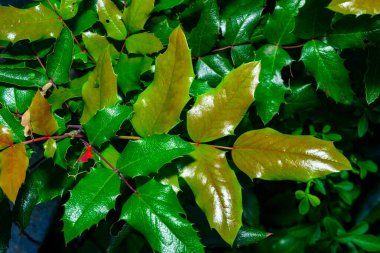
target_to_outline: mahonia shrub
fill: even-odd
[[[57,203],[49,231],[40,246],[40,251],[100,252],[380,252],[380,187],[376,164],[380,148],[376,140],[380,117],[378,98],[380,94],[380,2],[375,0],[266,0],[36,0],[14,6],[0,6],[0,215],[0,252],[6,252],[11,235],[12,222],[25,231],[32,218],[35,207],[47,202]]]

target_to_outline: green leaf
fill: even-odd
[[[170,40],[167,51],[156,58],[156,68],[153,83],[149,85],[147,89],[140,94],[137,101],[134,105],[134,109],[135,113],[132,119],[133,126],[137,133],[142,136],[149,136],[155,134],[162,134],[167,132],[180,122],[179,117],[182,110],[189,99],[189,91],[190,85],[194,77],[190,51],[188,48],[185,35],[179,26],[171,33]]]
[[[258,229],[245,226],[243,226],[239,231],[239,232],[234,243],[234,245],[235,245],[239,248],[243,246],[247,246],[258,242],[265,239],[266,238],[272,234],[259,230]]]
[[[87,30],[90,28],[97,22],[98,18],[97,12],[93,9],[87,9],[89,10],[84,10],[78,15],[74,18],[66,22],[72,30],[72,33],[76,36],[80,35],[83,31]]]
[[[334,146],[332,142],[318,139],[311,136],[300,136],[286,135],[269,128],[264,129],[249,131],[240,136],[236,141],[232,153],[232,157],[235,164],[245,173],[251,178],[259,178],[267,180],[295,180],[305,182],[311,179],[332,173],[351,169],[350,163]]]
[[[23,87],[41,87],[47,83],[48,83],[48,79],[46,75],[46,74],[30,68],[9,68],[3,67],[5,68],[0,68],[0,82],[3,82]]]
[[[100,110],[87,122],[83,126],[87,136],[91,144],[98,147],[105,142],[115,135],[120,128],[123,122],[131,118],[132,114],[132,107],[121,105],[117,105],[110,108],[104,108]]]
[[[11,129],[13,133],[13,139],[15,143],[17,143],[25,140],[24,133],[24,128],[21,124],[19,120],[17,120],[13,114],[8,110],[6,106],[3,105],[1,109],[0,110],[0,124],[1,124],[9,129]]]
[[[191,224],[185,219],[180,216],[184,211],[176,197],[175,193],[170,186],[164,186],[151,179],[149,182],[137,189],[138,193],[133,194],[127,201],[122,208],[120,219],[126,220],[132,227],[142,233],[148,241],[153,250],[160,252],[179,252],[184,253],[205,252],[196,233]]]
[[[115,48],[107,39],[107,38],[96,33],[94,33],[87,31],[89,32],[85,32],[82,34],[82,38],[87,50],[88,50],[92,57],[93,57],[97,62],[99,58],[104,52],[105,48],[109,47],[108,48],[109,53],[112,59],[115,59],[119,57],[119,53]]]
[[[130,57],[126,54],[121,54],[118,64],[115,67],[115,71],[117,75],[117,82],[119,87],[122,91],[125,94],[131,91],[137,90],[141,89],[139,85],[140,81],[140,75],[150,70],[153,60],[152,58],[145,56],[134,57]]]
[[[58,11],[64,20],[70,19],[74,17],[77,13],[79,8],[79,4],[84,0],[62,0],[59,8]]]
[[[197,24],[191,31],[188,38],[189,47],[191,48],[191,53],[195,56],[199,56],[204,54],[210,51],[214,46],[218,38],[219,32],[219,11],[218,6],[215,0],[202,0],[201,2],[202,10],[201,15]]]
[[[366,15],[357,17],[352,15],[344,16],[333,24],[333,29],[326,38],[327,42],[331,45],[342,49],[347,48],[363,48],[365,40],[371,41],[376,43],[380,42],[379,35],[380,37],[380,17],[376,16],[372,18]]]
[[[184,2],[184,0],[160,0],[158,4],[155,6],[154,10],[157,12],[164,10],[170,9]]]
[[[310,194],[308,194],[307,197],[311,205],[314,207],[318,206],[321,203],[319,198],[317,196]]]
[[[343,61],[334,49],[334,48],[318,40],[313,40],[305,44],[302,50],[301,60],[305,63],[306,69],[313,74],[318,84],[318,88],[324,90],[327,96],[331,96],[336,102],[347,104],[351,104],[353,97],[353,92],[350,86],[350,81],[348,71],[345,69]]]
[[[215,55],[206,56],[201,58],[197,61],[196,69],[197,79],[202,81],[206,81],[213,87],[220,83],[224,77],[226,75],[234,68],[226,57],[222,57],[218,54]]]
[[[127,29],[129,33],[134,33],[144,29],[144,26],[149,17],[151,12],[153,11],[154,5],[155,0],[131,0],[131,2],[130,6],[126,9],[125,10],[123,14],[123,19],[126,25]]]
[[[311,84],[304,84],[306,85],[299,86],[295,86],[290,88],[290,94],[286,99],[286,101],[284,105],[284,109],[285,115],[293,115],[298,112],[305,111],[309,111],[319,105],[319,100],[314,88],[313,88]]]
[[[369,47],[367,59],[367,70],[365,74],[364,82],[365,82],[366,99],[368,104],[370,104],[374,102],[380,95],[380,74],[377,67],[380,63],[380,46],[376,46],[378,47]]]
[[[367,132],[368,130],[368,120],[366,116],[367,115],[363,115],[360,119],[358,123],[358,135],[359,137],[363,137]]]
[[[197,99],[192,109],[187,112],[187,127],[189,135],[195,142],[207,142],[229,135],[233,134],[234,130],[241,120],[249,107],[254,100],[254,93],[259,80],[260,68],[260,63],[255,62],[244,64],[230,72],[217,87],[197,97]]]
[[[92,73],[90,75],[88,80],[83,86],[82,90],[82,94],[84,102],[84,108],[82,116],[80,120],[82,124],[85,124],[89,119],[95,115],[98,110],[107,107],[111,107],[115,105],[118,101],[117,94],[117,81],[116,76],[113,70],[112,64],[108,50],[104,50],[103,54],[100,56],[96,66]]]
[[[147,176],[152,173],[156,173],[164,164],[168,163],[174,159],[187,154],[194,150],[193,146],[189,143],[177,136],[163,135],[152,135],[154,136],[147,137],[140,140],[130,141],[122,153],[117,163],[117,167],[122,173],[131,177],[140,176]]]
[[[109,169],[100,166],[95,168],[80,181],[74,188],[71,193],[68,201],[65,205],[65,211],[62,219],[64,227],[63,230],[66,243],[70,241],[81,234],[84,230],[89,229],[92,225],[97,224],[100,220],[104,219],[109,211],[115,207],[115,201],[118,195],[119,195],[120,181],[116,173]]]
[[[0,252],[5,253],[6,253],[8,248],[10,239],[11,239],[11,235],[12,221],[10,204],[6,200],[2,200],[1,202],[0,200],[0,217],[2,217],[2,224],[0,227]]]
[[[117,7],[112,1],[113,0],[97,0],[96,6],[99,18],[99,20],[103,25],[107,33],[108,37],[110,37],[116,40],[124,40],[127,34],[127,31],[122,20],[122,15],[120,11]]]
[[[353,243],[355,244],[366,251],[371,252],[376,252],[380,251],[380,238],[377,236],[371,235],[365,234],[367,235],[358,235],[354,237],[353,238]]]
[[[280,106],[284,101],[284,96],[287,89],[281,76],[281,72],[284,67],[291,64],[293,60],[285,50],[278,46],[272,45],[265,45],[256,52],[256,60],[261,62],[262,69],[260,75],[259,81],[260,81],[255,93],[255,96],[257,112],[264,124],[267,124],[279,110]]]
[[[289,0],[281,0],[277,2],[275,9],[273,13],[269,18],[265,26],[263,31],[265,36],[270,43],[274,43],[280,45],[293,43],[297,41],[296,36],[292,33],[295,27],[295,16],[297,16],[299,10],[304,4],[306,0],[295,0],[297,1]]]
[[[300,190],[297,190],[295,193],[295,195],[296,199],[300,200],[304,198],[305,198],[306,195],[304,191]]]
[[[14,43],[21,40],[27,39],[31,41],[53,38],[57,38],[63,26],[61,21],[57,15],[51,10],[47,8],[44,5],[40,4],[39,5],[26,9],[20,9],[10,6],[0,6],[0,40],[10,41]]]
[[[73,58],[74,42],[71,32],[68,28],[64,27],[62,30],[60,35],[55,44],[53,53],[52,53],[47,57],[47,61],[46,70],[48,75],[50,79],[52,79],[55,84],[60,84],[67,83],[70,79],[69,75]]]
[[[148,32],[144,33],[141,33],[133,35],[132,35],[126,39],[125,44],[126,49],[127,47],[128,53],[141,54],[151,54],[156,53],[163,49],[163,46],[160,40],[152,33],[146,33]]]
[[[299,9],[299,13],[295,18],[295,28],[293,32],[297,37],[304,39],[312,39],[321,36],[325,35],[326,31],[330,28],[331,21],[335,13],[325,8],[331,0],[306,0],[303,7]]]
[[[232,1],[227,5],[225,7],[222,15],[221,28],[222,34],[225,40],[225,45],[236,45],[247,42],[249,41],[254,31],[254,29],[260,20],[261,14],[264,8],[264,1],[262,0],[253,1],[247,0],[239,0],[237,1]]]
[[[241,64],[250,62],[254,60],[255,58],[255,51],[253,46],[251,45],[239,45],[241,46],[236,46],[231,49],[231,58],[233,63],[236,67],[241,65]]]
[[[380,5],[379,1],[375,0],[368,0],[364,1],[358,0],[332,0],[328,7],[330,9],[336,12],[338,12],[346,15],[347,14],[353,14],[357,15],[368,14],[373,15],[380,14]]]
[[[2,105],[6,105],[8,109],[14,113],[24,113],[28,108],[34,96],[35,92],[34,90],[30,89],[17,88],[8,86],[0,86],[0,102]]]
[[[43,144],[44,152],[44,156],[47,158],[53,158],[56,150],[57,149],[57,145],[55,140],[53,139],[49,139]]]
[[[302,215],[304,215],[308,213],[310,209],[310,206],[309,201],[307,197],[306,197],[302,199],[300,203],[298,209],[299,207],[299,213]]]
[[[235,174],[229,166],[224,152],[207,145],[199,145],[194,152],[190,154],[196,161],[183,168],[181,175],[189,185],[195,196],[198,205],[206,215],[211,228],[214,228],[226,242],[232,245],[242,224],[242,215],[243,211],[241,187]]]
[[[60,166],[65,169],[66,169],[67,165],[66,156],[68,150],[71,145],[70,143],[70,139],[67,138],[57,142],[57,148],[55,153],[54,162],[56,164]]]

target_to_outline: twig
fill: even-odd
[[[286,46],[281,46],[281,48],[286,49],[294,49],[299,48],[304,46],[306,44],[298,44],[300,45]]]
[[[206,144],[215,148],[227,150],[232,150],[236,149],[233,147],[223,146],[208,144]],[[198,146],[202,143],[194,142],[190,142],[190,144]]]
[[[119,139],[130,140],[141,140],[142,138],[138,136],[116,136],[115,138]]]
[[[33,143],[47,140],[52,139],[56,139],[73,138],[83,138],[84,136],[80,134],[74,135],[70,133],[66,133],[66,134],[55,136],[46,136],[33,139],[22,142],[20,142],[26,145]]]

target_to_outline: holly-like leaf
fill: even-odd
[[[318,85],[318,88],[324,90],[327,96],[331,96],[336,102],[347,104],[351,104],[353,97],[353,92],[350,86],[350,81],[348,71],[345,69],[343,61],[336,52],[334,48],[318,40],[312,40],[305,44],[302,50],[301,60],[305,63],[306,69],[312,73],[316,80]]]
[[[260,20],[261,14],[264,8],[264,1],[262,0],[253,1],[247,0],[240,0],[236,1],[233,1],[226,5],[223,14],[222,13],[221,31],[227,45],[237,45],[249,41],[251,37],[255,27]]]
[[[108,37],[110,37],[116,40],[124,40],[127,34],[127,31],[122,20],[122,14],[115,4],[110,0],[97,0],[96,6],[99,18],[99,20],[103,25],[107,33]]]
[[[48,56],[47,59],[46,71],[50,79],[52,79],[55,84],[60,84],[67,83],[70,79],[69,75],[71,66],[73,59],[74,41],[72,37],[71,31],[66,27],[62,29],[62,30],[60,35],[55,44],[53,53]]]
[[[256,90],[255,96],[257,112],[264,124],[267,124],[279,110],[280,106],[284,101],[284,96],[287,89],[280,74],[284,66],[290,65],[293,60],[285,50],[278,46],[272,45],[265,45],[256,52],[256,60],[261,61],[262,70],[261,71],[259,80],[260,82]]]
[[[233,68],[228,58],[222,57],[218,54],[214,55],[207,56],[200,58],[197,62],[196,69],[197,79],[202,81],[206,81],[213,87],[217,86],[221,82],[225,75],[227,75]]]
[[[7,106],[8,109],[14,113],[23,113],[27,110],[29,105],[30,105],[35,93],[35,91],[31,89],[27,89],[17,88],[9,86],[0,86],[0,103]]]
[[[188,38],[188,42],[193,56],[198,56],[203,55],[211,50],[214,46],[218,38],[219,32],[219,9],[216,0],[202,0],[202,11],[197,25],[192,29]]]
[[[335,172],[352,169],[350,163],[334,146],[332,142],[321,140],[311,136],[300,136],[286,135],[269,128],[264,129],[249,131],[240,136],[235,143],[232,152],[233,161],[239,168],[251,178],[259,178],[267,180],[295,180],[305,182],[311,179],[323,176]]]
[[[98,110],[107,107],[111,107],[115,105],[118,101],[117,94],[117,81],[116,76],[113,70],[112,64],[108,50],[104,50],[103,54],[100,56],[96,66],[92,73],[90,74],[89,78],[82,88],[82,94],[85,105],[81,119],[82,124],[86,123],[91,117],[95,115]]]
[[[54,139],[49,139],[43,144],[44,150],[44,156],[47,158],[53,158],[56,150],[57,148],[56,140]]]
[[[155,6],[154,10],[158,12],[164,10],[170,9],[184,2],[184,0],[160,0],[158,4]]]
[[[79,7],[80,3],[84,0],[62,0],[60,6],[61,7],[57,10],[60,14],[64,20],[70,19],[73,18],[77,14]]]
[[[347,14],[352,14],[359,15],[366,14],[375,15],[380,14],[380,2],[376,0],[368,0],[364,1],[360,0],[332,0],[328,7],[330,9],[336,12],[338,12],[346,15]]]
[[[189,143],[177,136],[165,135],[152,135],[154,136],[147,137],[140,140],[130,141],[121,154],[116,166],[122,173],[131,177],[140,176],[147,176],[152,173],[156,173],[164,164],[168,163],[174,159],[187,154],[194,150],[193,146]]]
[[[104,108],[100,110],[86,123],[83,126],[87,136],[91,144],[95,146],[99,146],[113,137],[120,128],[123,122],[130,119],[132,116],[132,107],[121,105],[117,105],[110,108]]]
[[[380,93],[380,74],[377,66],[380,66],[380,47],[378,46],[376,47],[371,47],[368,49],[367,64],[367,72],[366,72],[364,81],[365,83],[366,99],[368,104],[372,103],[379,97]]]
[[[164,186],[152,180],[137,189],[138,193],[133,194],[124,205],[122,209],[120,219],[126,220],[132,227],[142,233],[148,241],[153,250],[160,252],[183,252],[181,253],[205,252],[196,233],[191,224],[179,215],[185,213],[180,204],[175,193],[170,186]]]
[[[126,39],[125,44],[126,49],[127,47],[128,53],[141,54],[145,54],[143,55],[156,53],[163,49],[163,46],[160,40],[152,33],[146,33],[148,32],[144,33],[141,33],[133,35],[132,35]]]
[[[24,134],[23,133],[24,129],[19,120],[17,120],[11,112],[3,105],[3,106],[0,110],[0,124],[1,124],[9,129],[12,129],[13,135],[13,141],[17,143],[25,140]]]
[[[26,153],[25,145],[21,143],[12,146],[0,152],[0,186],[3,191],[10,201],[15,202],[18,192],[21,186],[25,179],[26,175],[26,171],[28,167],[29,161],[28,157]]]
[[[126,54],[121,54],[118,64],[115,67],[115,71],[117,75],[117,79],[118,85],[124,94],[128,92],[141,89],[139,85],[140,81],[140,75],[148,71],[151,67],[153,60],[152,58],[146,56],[134,57],[130,57]]]
[[[197,142],[207,142],[229,135],[233,134],[234,130],[242,119],[247,110],[254,100],[254,93],[259,81],[260,70],[261,66],[259,62],[253,62],[244,64],[230,72],[217,87],[197,97],[195,104],[187,114],[187,129],[190,137]]]
[[[58,37],[63,25],[58,16],[54,12],[40,3],[39,5],[25,9],[20,9],[10,6],[0,6],[0,40],[10,41],[14,43],[21,40],[27,39],[32,41]]]
[[[66,169],[67,165],[66,156],[68,150],[70,146],[70,139],[66,138],[62,140],[58,142],[57,141],[57,146],[54,158],[54,163],[62,167],[62,168]]]
[[[89,229],[92,225],[97,224],[100,220],[104,219],[109,211],[115,207],[115,201],[118,195],[119,195],[120,181],[116,173],[115,173],[110,169],[99,166],[95,168],[78,183],[71,192],[69,200],[65,205],[65,211],[62,219],[64,226],[63,230],[66,243],[81,234],[84,230]]]
[[[295,0],[297,1],[289,0],[281,0],[276,3],[276,6],[274,12],[269,18],[263,32],[265,36],[269,42],[278,44],[280,45],[293,43],[297,41],[296,35],[292,34],[295,27],[295,17],[298,13],[299,9],[305,4],[305,0]]]
[[[242,224],[242,214],[243,212],[241,187],[235,174],[229,166],[224,152],[207,145],[199,145],[194,152],[190,154],[196,161],[183,168],[181,175],[189,185],[195,196],[198,205],[206,215],[211,228],[214,228],[226,242],[232,245]]]
[[[154,5],[155,0],[132,0],[130,6],[128,6],[125,10],[123,14],[123,19],[126,25],[127,29],[129,33],[134,33],[144,29],[144,26],[149,17],[150,13],[153,11]]]
[[[47,83],[48,81],[47,75],[39,71],[29,68],[11,68],[1,67],[0,70],[0,82],[9,83],[7,84],[12,84],[23,87],[41,87]]]
[[[51,111],[51,106],[39,91],[37,91],[34,97],[29,109],[30,115],[30,123],[32,127],[32,132],[40,135],[49,136],[55,133],[58,129],[58,124],[56,119]]]
[[[82,34],[82,38],[87,50],[88,50],[92,57],[97,61],[98,61],[99,57],[104,53],[104,49],[108,47],[109,53],[112,59],[118,58],[119,54],[115,48],[107,39],[107,38],[96,33],[94,33],[87,31]]]
[[[190,51],[187,44],[185,35],[179,26],[171,33],[170,40],[167,51],[156,58],[156,68],[153,83],[149,85],[147,89],[140,94],[137,101],[134,105],[134,109],[135,113],[132,119],[133,126],[137,133],[142,136],[149,136],[155,134],[162,134],[167,132],[179,123],[179,117],[182,110],[189,99],[189,91],[190,85],[194,77]]]
[[[0,125],[0,150],[1,150],[8,147],[13,145],[13,140],[12,133],[10,129],[1,124]]]

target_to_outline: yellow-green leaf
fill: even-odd
[[[128,53],[141,54],[150,54],[155,53],[163,49],[163,46],[160,40],[152,33],[141,33],[130,36],[126,41],[124,46],[128,49]]]
[[[21,143],[10,147],[1,152],[0,153],[0,186],[3,191],[8,198],[10,200],[14,203],[16,199],[19,190],[21,186],[25,179],[26,173],[28,166],[29,160],[26,153],[25,145]]]
[[[47,158],[53,158],[56,150],[57,149],[57,145],[55,139],[49,139],[43,144],[44,150],[44,156]]]
[[[145,24],[148,19],[150,14],[152,11],[154,7],[154,0],[132,0],[130,6],[126,9],[125,10],[123,17],[123,19],[126,25],[127,29],[129,33],[134,33],[138,31],[143,30]]]
[[[347,14],[352,14],[359,15],[366,14],[375,15],[380,14],[380,1],[378,0],[332,0],[328,7],[330,9],[336,12],[338,12],[346,15]]]
[[[30,123],[32,127],[32,132],[40,135],[49,136],[55,133],[58,129],[58,124],[51,110],[51,106],[39,91],[37,91],[32,101],[31,105],[29,109],[30,115]]]
[[[88,50],[91,55],[97,61],[106,48],[108,47],[109,53],[110,54],[112,59],[118,58],[119,54],[115,48],[107,39],[107,38],[98,34],[90,32],[85,32],[83,33],[82,34],[82,38],[87,50]]]
[[[81,119],[82,124],[86,123],[91,117],[95,115],[98,110],[107,107],[111,107],[115,105],[118,101],[117,94],[117,81],[116,76],[113,70],[111,59],[107,48],[100,57],[94,70],[90,75],[88,80],[83,86],[82,90],[82,94],[85,105]]]
[[[137,101],[134,105],[135,114],[132,120],[132,124],[139,135],[144,136],[149,136],[153,134],[162,134],[167,132],[180,122],[179,117],[182,110],[189,99],[189,88],[194,76],[190,51],[187,44],[186,38],[181,28],[179,27],[172,31],[170,36],[168,48],[165,53],[158,56],[156,62],[156,70],[153,81],[144,92],[140,94]]]
[[[206,215],[211,228],[217,229],[217,231],[226,242],[232,245],[242,225],[242,214],[243,212],[241,187],[235,174],[229,166],[224,152],[208,145],[199,145],[194,152],[190,154],[196,161],[188,165],[182,170],[181,175],[189,185],[195,196],[197,203]]]
[[[27,9],[20,9],[10,6],[0,6],[0,40],[10,41],[14,43],[21,40],[27,39],[32,41],[58,37],[62,28],[62,23],[57,15],[52,11],[41,4]]]
[[[14,144],[13,143],[12,133],[10,129],[1,124],[0,125],[0,150],[10,146]]]
[[[74,17],[77,13],[79,8],[79,4],[84,0],[61,0],[61,2],[60,7],[58,11],[64,20],[70,19]]]
[[[97,0],[96,6],[99,18],[99,20],[103,25],[106,31],[108,36],[114,39],[118,40],[122,40],[126,37],[127,33],[126,29],[122,20],[122,15],[120,11],[117,7],[112,1],[113,0]]]
[[[247,132],[242,135],[236,140],[232,154],[233,161],[239,168],[251,178],[259,178],[269,180],[287,180],[306,181],[332,173],[351,169],[350,162],[334,147],[333,142],[321,140],[311,136],[302,136],[286,135],[269,128],[255,130]]]
[[[254,100],[254,93],[259,81],[259,75],[261,66],[259,62],[252,62],[242,65],[238,68],[231,71],[222,81],[217,87],[197,97],[197,99],[192,109],[187,112],[187,127],[189,135],[194,141],[201,142],[207,142],[229,135],[233,134],[234,130],[241,120],[249,107]]]

